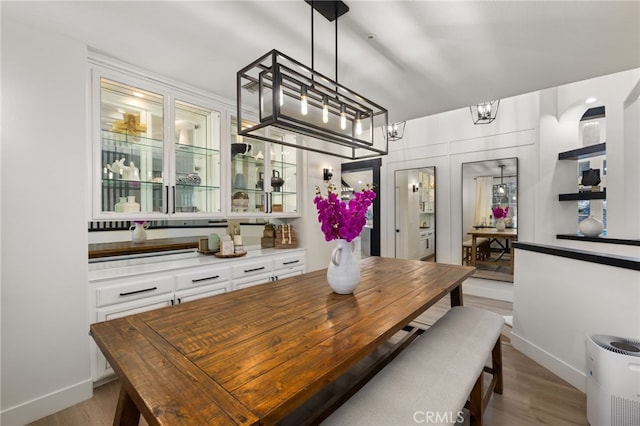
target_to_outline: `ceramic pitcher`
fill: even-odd
[[[331,288],[338,294],[352,294],[360,281],[360,265],[352,244],[343,239],[336,239],[336,246],[333,251],[327,272],[327,279]]]
[[[132,240],[134,243],[138,243],[146,241],[147,237],[146,229],[148,228],[149,224],[146,222],[135,222],[135,225],[130,226],[130,230],[132,230]]]

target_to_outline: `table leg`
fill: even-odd
[[[477,246],[477,237],[474,235],[472,235],[472,245],[471,250],[470,261],[471,266],[475,267],[476,266]]]
[[[124,388],[121,386],[113,426],[136,426],[139,424],[140,416],[140,412],[134,402]]]
[[[452,306],[463,306],[463,301],[462,284],[460,284],[450,292],[451,307]]]
[[[513,244],[511,244],[510,251],[510,267],[511,273],[513,276],[514,272],[514,251]]]

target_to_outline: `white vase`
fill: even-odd
[[[505,220],[503,219],[496,219],[495,224],[496,229],[500,232],[505,230],[506,228]]]
[[[138,243],[143,242],[147,240],[147,235],[146,230],[148,226],[148,223],[136,223],[130,227],[130,230],[132,230],[132,240],[134,243]]]
[[[119,197],[119,202],[115,204],[114,209],[115,212],[124,212],[124,206],[126,202],[126,197]]]
[[[587,237],[596,237],[600,235],[604,230],[604,226],[603,222],[599,220],[592,216],[590,216],[579,223],[579,229],[582,234]]]
[[[330,286],[336,294],[352,294],[360,281],[360,265],[352,247],[352,244],[343,239],[336,239],[336,246],[333,251],[327,272],[327,279]]]
[[[127,198],[127,202],[125,202],[123,208],[123,212],[127,213],[131,213],[140,212],[140,204],[135,201],[135,196],[128,196]]]

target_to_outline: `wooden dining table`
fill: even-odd
[[[89,331],[122,383],[113,424],[137,425],[141,414],[150,425],[239,425],[274,424],[283,419],[362,360],[409,327],[414,319],[445,296],[450,295],[452,306],[463,305],[461,283],[475,272],[473,267],[369,256],[361,261],[361,282],[352,295],[334,294],[326,280],[326,270],[319,270],[294,277],[169,307],[93,324]]]
[[[512,275],[513,273],[514,258],[513,241],[517,240],[518,233],[516,228],[508,228],[500,231],[495,228],[479,228],[467,233],[472,236],[472,243],[470,261],[471,267],[480,264],[501,265],[509,267]],[[488,238],[490,241],[504,238],[506,246],[503,246],[503,252],[509,250],[510,257],[508,261],[501,261],[500,258],[493,260],[478,260],[476,255],[477,251],[477,238]]]

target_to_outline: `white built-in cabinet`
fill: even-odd
[[[223,212],[221,191],[224,168],[221,160],[222,108],[211,100],[96,66],[91,69],[92,98],[93,176],[93,219],[155,219],[222,216]]]
[[[103,321],[179,304],[206,297],[214,296],[251,286],[269,283],[288,277],[305,273],[306,253],[302,248],[250,258],[230,259],[212,259],[212,263],[207,265],[179,267],[171,270],[123,276],[105,276],[102,272],[94,278],[90,271],[89,300],[90,323]],[[92,376],[94,381],[101,381],[113,375],[113,371],[93,341],[91,339],[91,358]]]
[[[165,83],[160,79],[147,77],[103,61],[90,61],[92,165],[91,169],[92,191],[91,220],[147,220],[240,217],[296,217],[300,215],[298,198],[299,182],[300,151],[292,147],[237,136],[236,106],[191,89],[182,89],[176,84]],[[289,136],[283,132],[266,136],[284,140]]]

